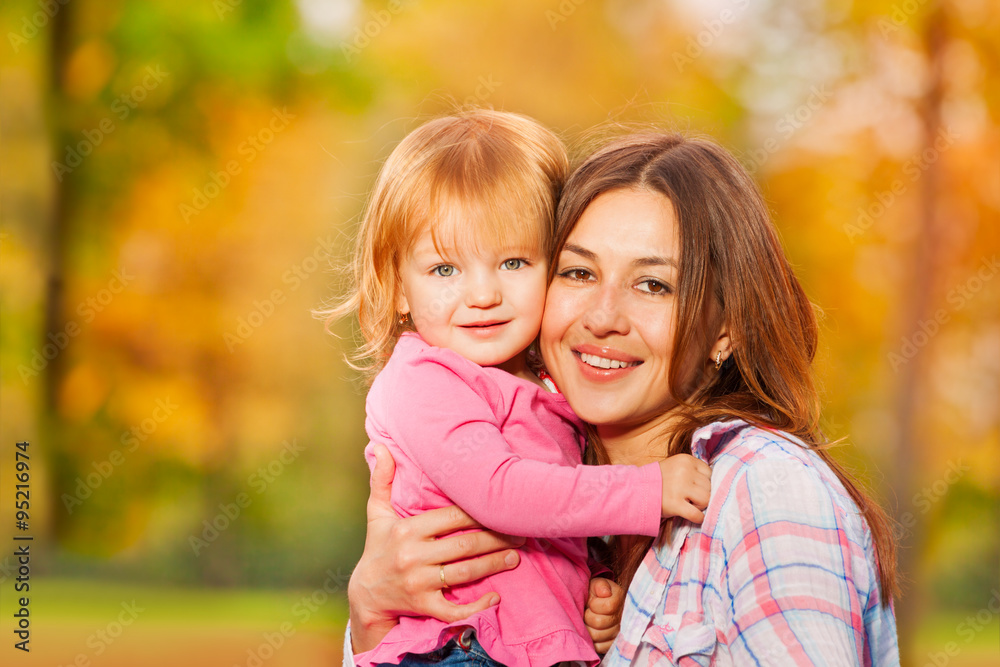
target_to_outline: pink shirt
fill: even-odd
[[[450,350],[430,346],[416,333],[404,333],[368,395],[366,428],[371,442],[384,442],[397,462],[391,501],[398,514],[404,517],[455,503],[489,529],[530,538],[520,550],[521,561],[518,568],[466,585],[446,589],[445,597],[459,604],[473,602],[491,590],[501,595],[500,604],[452,625],[427,617],[404,617],[374,650],[354,657],[358,667],[399,662],[406,653],[428,653],[444,645],[458,627],[471,626],[489,655],[505,665],[548,667],[562,661],[598,661],[582,618],[590,578],[585,537],[615,534],[657,535],[660,523],[662,477],[658,463],[641,466],[582,466],[583,427],[562,396],[501,370],[481,367]],[[375,462],[370,443],[365,452],[370,466]]]

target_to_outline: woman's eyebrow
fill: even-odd
[[[677,268],[678,264],[675,259],[671,258],[656,256],[650,256],[637,259],[633,263],[633,265],[644,267],[651,266],[664,266]]]
[[[640,257],[632,262],[632,265],[642,267],[655,266],[678,267],[678,263],[675,259],[668,257],[656,256]],[[574,244],[566,243],[563,248],[563,251],[571,252],[591,261],[597,261],[597,256],[594,252]]]
[[[563,251],[571,252],[591,261],[596,261],[597,257],[596,253],[574,244],[566,243],[563,247]]]

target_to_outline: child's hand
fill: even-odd
[[[603,655],[609,650],[620,629],[620,624],[625,594],[625,590],[613,581],[595,576],[590,582],[587,606],[584,617],[585,622],[597,652]]]
[[[677,454],[660,462],[662,477],[662,517],[677,516],[695,523],[701,523],[704,518],[703,510],[707,507],[711,488],[711,468],[704,462],[688,454]]]

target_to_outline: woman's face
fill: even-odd
[[[597,426],[636,426],[662,418],[674,404],[668,392],[669,361],[673,344],[680,244],[676,219],[670,201],[663,195],[646,190],[620,189],[600,194],[585,210],[556,260],[556,275],[549,288],[540,335],[541,350],[549,372],[579,417]]]

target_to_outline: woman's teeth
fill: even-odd
[[[604,369],[616,369],[629,367],[639,365],[640,361],[628,362],[608,359],[593,355],[584,353],[580,353],[580,357],[583,362],[591,366]]]

